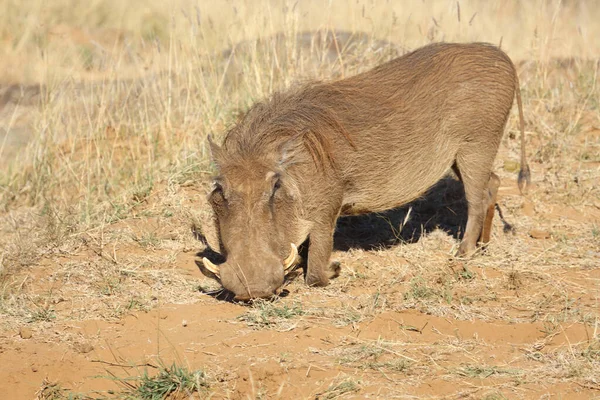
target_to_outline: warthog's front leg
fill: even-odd
[[[326,286],[330,279],[339,275],[340,267],[339,262],[330,263],[330,259],[332,251],[335,222],[315,226],[311,232],[308,253],[308,264],[306,276],[306,283],[310,286]]]

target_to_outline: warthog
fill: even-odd
[[[218,171],[209,200],[214,212],[224,264],[216,265],[206,258],[199,264],[204,274],[217,280],[240,300],[272,296],[283,284],[286,274],[298,260],[297,246],[307,241],[308,255],[305,279],[309,286],[325,286],[339,270],[338,264],[330,264],[334,230],[339,216],[383,211],[402,205],[419,197],[452,169],[463,183],[468,207],[468,219],[458,255],[472,255],[478,242],[489,242],[499,179],[491,170],[515,96],[519,108],[521,139],[521,169],[518,182],[522,191],[530,181],[524,148],[524,125],[518,78],[513,64],[506,54],[493,45],[440,43],[426,46],[356,76],[330,83],[316,82],[275,95],[252,106],[238,124],[228,131],[221,148],[209,138],[212,156]]]

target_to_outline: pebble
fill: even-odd
[[[32,338],[33,334],[32,330],[30,328],[26,327],[21,327],[19,331],[19,334],[22,339],[28,339]]]
[[[548,232],[543,230],[533,229],[529,231],[529,234],[532,238],[537,239],[549,239],[551,238],[551,234]]]

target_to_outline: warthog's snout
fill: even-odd
[[[298,257],[298,251],[295,245],[291,244],[290,249],[290,253],[283,261],[274,256],[265,256],[261,257],[260,264],[264,264],[263,271],[268,271],[268,274],[254,274],[250,271],[242,267],[241,263],[234,259],[226,261],[225,263],[218,265],[214,264],[208,258],[203,258],[204,268],[211,274],[220,281],[224,288],[235,294],[235,300],[244,301],[261,298],[269,298],[276,294],[277,290],[283,285],[286,274],[296,266]]]

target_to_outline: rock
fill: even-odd
[[[23,339],[28,339],[32,338],[33,334],[32,330],[30,328],[26,327],[21,327],[19,330],[19,336]]]
[[[74,344],[74,350],[78,352],[78,353],[85,354],[91,352],[94,348],[92,344],[86,341],[84,342],[79,342]]]
[[[533,204],[534,203],[528,202],[530,201],[525,201],[522,205],[521,207],[523,215],[530,217],[534,216],[536,214],[535,212],[535,208]]]
[[[518,171],[520,167],[520,163],[510,160],[505,160],[504,162],[503,169],[508,172],[514,172]]]
[[[537,239],[549,239],[551,238],[551,234],[548,232],[543,230],[533,229],[529,231],[529,234],[532,238]]]
[[[178,240],[178,234],[176,233],[166,233],[168,234],[163,235],[163,239],[166,240]]]

